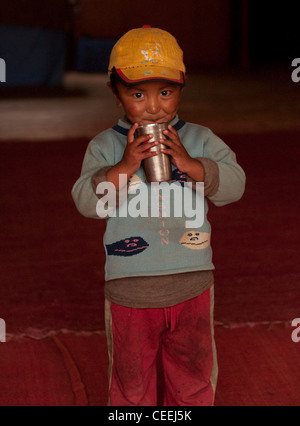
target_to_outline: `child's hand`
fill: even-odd
[[[158,152],[148,152],[152,147],[157,146],[159,142],[157,141],[150,143],[147,142],[154,136],[152,134],[144,135],[139,137],[135,139],[134,134],[139,124],[135,123],[128,132],[127,143],[121,162],[128,171],[128,174],[131,175],[137,171],[140,167],[141,163],[144,159],[152,157],[158,155]]]
[[[165,140],[163,139],[159,141],[168,147],[168,149],[162,149],[161,152],[170,155],[172,163],[182,172],[187,174],[193,179],[198,182],[203,182],[204,178],[204,171],[203,167],[201,163],[195,159],[191,157],[181,142],[177,132],[170,124],[167,130],[163,131],[164,135],[170,139]]]
[[[160,151],[171,156],[171,160],[174,165],[182,172],[186,172],[190,168],[189,165],[192,159],[182,144],[177,132],[173,127],[169,125],[167,130],[162,131],[166,137],[170,138],[166,140],[162,139],[159,141],[168,147],[168,149],[163,149]]]

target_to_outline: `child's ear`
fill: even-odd
[[[117,107],[122,107],[122,103],[118,95],[117,91],[112,85],[110,81],[109,82],[108,80],[107,85],[112,92],[116,102]]]

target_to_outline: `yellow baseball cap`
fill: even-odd
[[[166,80],[183,86],[185,82],[185,75],[186,69],[183,60],[183,53],[176,40],[171,34],[163,30],[146,25],[141,28],[131,30],[121,37],[112,49],[109,66],[109,75],[114,74],[125,84],[129,86],[149,81],[155,81]]]

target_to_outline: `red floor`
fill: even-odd
[[[39,340],[23,338],[0,345],[1,369],[1,382],[0,405],[5,406],[105,406],[107,402],[107,393],[108,385],[107,374],[108,364],[105,338],[104,333],[80,334],[76,335],[68,333],[55,335]],[[300,378],[299,344],[293,343],[291,338],[292,328],[283,324],[233,328],[216,327],[216,339],[219,361],[219,378],[216,396],[216,406],[300,406],[299,382]]]
[[[79,173],[87,140],[57,142],[0,144],[1,167],[0,180],[1,260],[0,315],[6,322],[9,342],[0,344],[1,373],[0,378],[0,405],[106,405],[107,393],[107,356],[103,328],[103,259],[102,238],[105,223],[82,218],[71,201],[70,190]],[[237,204],[218,209],[210,207],[210,217],[213,227],[214,260],[216,267],[216,334],[220,371],[216,405],[300,405],[299,375],[300,367],[300,345],[291,341],[291,321],[300,316],[299,207],[299,133],[292,134],[236,135],[225,139],[234,150],[247,173],[247,189],[244,198]],[[34,335],[36,339],[23,336]]]

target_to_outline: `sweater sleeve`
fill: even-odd
[[[196,157],[197,160],[202,164],[204,171],[204,195],[207,197],[214,195],[217,191],[219,186],[219,170],[218,166],[214,161],[207,158],[201,157]],[[188,176],[187,177],[187,181],[192,183],[192,187],[195,191],[196,187],[196,182]]]
[[[101,170],[108,170],[109,166],[113,166],[113,151],[109,148],[109,143],[102,149],[99,148],[99,138],[96,138],[89,143],[84,158],[80,177],[75,183],[72,190],[72,196],[75,204],[78,210],[83,216],[91,218],[99,219],[97,212],[97,204],[99,199],[94,189],[93,184],[95,184],[95,179],[93,182],[93,177]]]
[[[219,172],[218,189],[216,190],[215,184],[210,196],[208,196],[211,202],[217,206],[223,206],[240,200],[245,190],[246,178],[244,171],[237,161],[235,153],[218,137],[209,130],[206,141],[204,145],[204,157],[212,160],[217,164]]]
[[[215,195],[218,189],[219,185],[219,170],[218,166],[214,161],[207,158],[197,158],[198,161],[200,161],[204,169],[204,195],[208,197]]]

